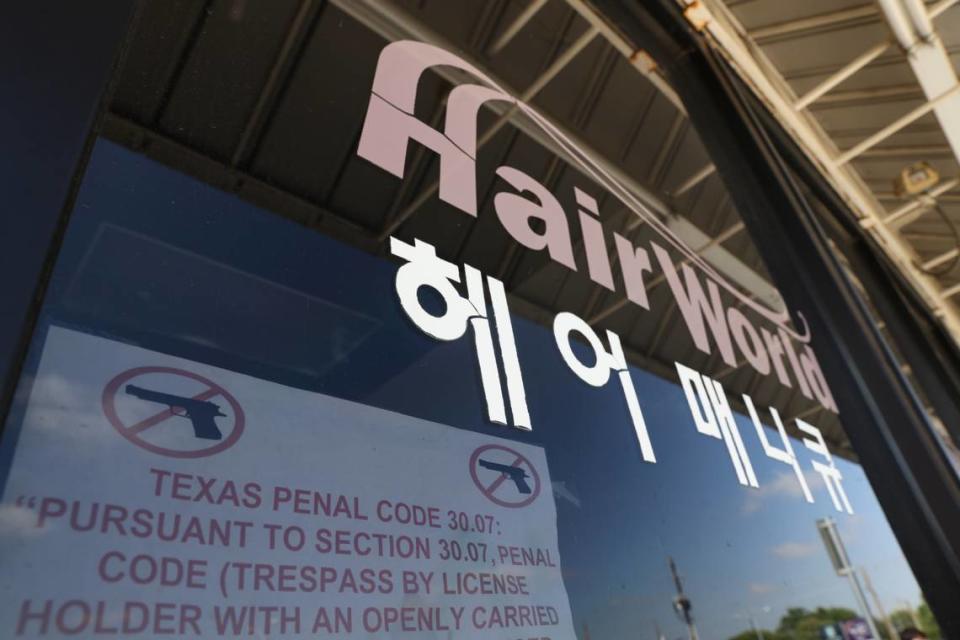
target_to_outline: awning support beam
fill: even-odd
[[[817,85],[794,103],[794,109],[798,111],[803,109],[852,76],[876,59],[886,51],[892,43],[888,40],[876,44],[872,47]]]
[[[505,28],[503,32],[491,45],[486,52],[490,55],[494,55],[498,53],[508,45],[516,36],[536,15],[546,4],[548,0],[531,0],[526,8],[516,17],[512,23]]]
[[[834,162],[837,167],[848,163],[865,151],[894,135],[908,125],[934,110],[942,104],[960,94],[960,84],[955,84],[951,89],[905,114],[893,122],[848,150],[840,154]]]

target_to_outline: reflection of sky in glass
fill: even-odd
[[[856,516],[835,513],[825,486],[811,468],[811,453],[797,441],[793,444],[817,502],[806,504],[790,467],[765,457],[750,421],[738,415],[741,432],[760,484],[759,490],[739,486],[723,442],[698,434],[679,386],[633,367],[632,375],[658,460],[655,465],[642,463],[617,379],[603,389],[590,388],[565,368],[548,329],[517,319],[515,329],[534,429],[530,434],[486,424],[471,339],[438,344],[415,329],[397,305],[392,279],[397,266],[258,211],[252,206],[103,141],[93,156],[48,299],[44,319],[286,384],[330,394],[464,428],[545,446],[558,507],[560,547],[566,584],[579,631],[586,622],[593,638],[653,637],[655,623],[671,638],[686,634],[670,607],[674,594],[666,557],[676,559],[703,638],[722,638],[748,628],[747,616],[771,629],[788,606],[855,606],[847,582],[834,574],[815,527],[817,518],[835,517],[854,564],[867,567],[888,611],[905,599],[915,604],[920,593],[859,466],[837,459]]]

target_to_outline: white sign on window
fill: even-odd
[[[555,510],[546,458],[541,448],[465,431],[281,385],[65,329],[53,328],[49,333],[20,433],[0,512],[2,599],[0,606],[0,634],[6,637],[193,637],[197,636],[417,638],[424,637],[520,637],[575,638],[559,557]]]

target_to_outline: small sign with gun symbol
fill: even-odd
[[[139,367],[124,372],[113,378],[104,389],[102,400],[104,412],[112,426],[125,438],[140,447],[157,454],[180,458],[197,458],[216,454],[230,447],[239,439],[244,427],[244,414],[238,402],[227,390],[207,378],[185,370],[168,367]],[[191,425],[187,430],[168,421],[175,417],[185,419]]]
[[[470,470],[473,481],[482,494],[497,505],[512,508],[523,507],[533,502],[540,493],[540,478],[535,468],[528,458],[519,452],[503,445],[483,445],[474,451],[470,460]]]

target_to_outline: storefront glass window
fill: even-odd
[[[55,267],[16,405],[4,432],[3,601],[0,617],[8,635],[24,637],[175,636],[604,638],[865,637],[919,624],[936,633],[918,587],[851,448],[806,327],[791,321],[717,175],[687,184],[709,161],[682,112],[565,3],[549,3],[519,35],[501,47],[497,39],[521,7],[492,10],[499,3],[235,2],[147,3],[121,69]]]

